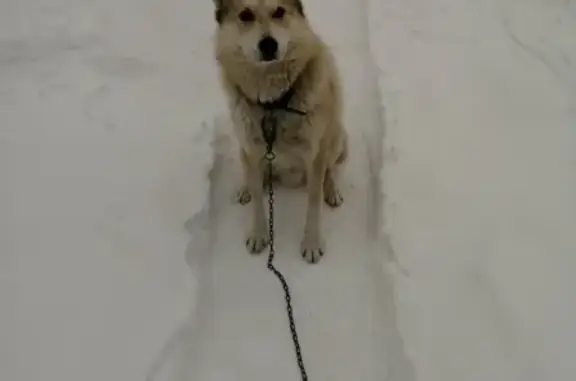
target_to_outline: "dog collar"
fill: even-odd
[[[290,107],[289,103],[293,96],[295,91],[293,87],[291,87],[279,97],[275,100],[266,102],[257,101],[257,104],[265,111],[267,111],[262,118],[261,124],[262,133],[270,151],[276,139],[277,118],[273,112],[276,111],[282,111],[296,114],[301,116],[306,115],[306,112]]]
[[[295,91],[293,86],[288,89],[288,90],[283,93],[280,97],[275,100],[266,102],[257,101],[257,104],[265,110],[268,111],[273,111],[280,110],[289,112],[294,113],[299,115],[303,115],[307,114],[303,111],[290,107],[289,103],[293,96]]]

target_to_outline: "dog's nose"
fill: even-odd
[[[270,36],[266,36],[259,41],[258,47],[260,51],[261,55],[263,61],[270,61],[275,60],[278,49],[278,44],[276,40]]]

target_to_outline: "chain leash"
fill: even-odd
[[[305,367],[298,335],[293,314],[292,299],[291,293],[288,285],[282,273],[276,269],[273,262],[275,256],[274,235],[275,237],[274,222],[274,209],[275,195],[273,183],[273,162],[276,156],[273,150],[273,145],[276,139],[277,127],[277,118],[273,115],[265,115],[262,120],[261,126],[264,139],[266,143],[266,152],[264,158],[266,161],[268,172],[268,196],[269,212],[268,216],[269,230],[269,254],[267,264],[267,268],[274,273],[281,284],[285,297],[286,310],[289,322],[289,327],[291,334],[295,352],[296,358],[302,381],[308,381],[308,376]],[[304,113],[294,109],[283,107],[282,110],[303,115]]]

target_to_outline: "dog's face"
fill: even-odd
[[[313,44],[314,36],[309,27],[304,15],[304,11],[300,0],[214,0],[216,7],[216,20],[218,24],[217,39],[217,56],[222,59],[265,66],[272,63],[290,60],[302,55],[302,49]]]

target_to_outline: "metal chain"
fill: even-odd
[[[276,156],[273,150],[273,146],[276,136],[276,121],[274,117],[270,116],[269,118],[263,118],[262,123],[262,131],[267,144],[265,159],[267,161],[268,175],[268,195],[269,213],[268,217],[269,229],[269,254],[267,264],[268,269],[273,272],[281,284],[284,291],[285,297],[287,315],[289,320],[289,326],[295,351],[296,358],[302,381],[308,381],[308,376],[305,367],[294,318],[293,314],[292,299],[291,293],[288,285],[282,273],[274,267],[273,262],[275,256],[274,237],[274,208],[275,194],[273,184],[273,162]]]

